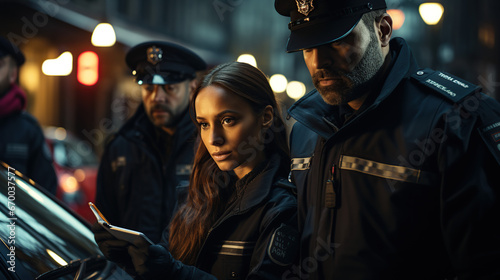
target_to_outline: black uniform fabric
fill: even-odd
[[[26,94],[14,83],[6,93],[0,93],[0,161],[3,161],[33,180],[51,193],[55,195],[57,188],[57,177],[53,164],[52,156],[40,126],[36,119],[24,110],[26,102]]]
[[[317,91],[313,91],[297,102],[288,112],[297,122],[291,132],[292,177],[298,188],[299,227],[301,231],[300,279],[335,279],[339,280],[374,279],[456,279],[500,279],[500,230],[496,225],[499,212],[500,164],[500,105],[468,83],[445,73],[419,68],[403,38],[391,39],[392,67],[370,103],[345,121],[338,121],[339,107],[325,104]],[[293,276],[298,278],[299,270]]]
[[[218,279],[285,279],[286,275],[290,274],[298,252],[299,242],[297,226],[297,208],[294,185],[288,184],[283,184],[285,174],[280,174],[280,155],[274,154],[269,160],[262,164],[236,183],[236,190],[234,198],[229,202],[225,211],[210,229],[203,246],[197,258],[196,267],[183,265],[178,263],[171,275],[171,279],[213,279],[214,275]]]
[[[187,112],[184,113],[178,124],[174,135],[170,136],[165,132],[154,126],[148,118],[141,103],[134,115],[119,131],[107,145],[100,164],[97,181],[96,204],[103,214],[111,224],[143,232],[155,243],[161,240],[163,231],[169,223],[178,204],[178,199],[183,199],[186,193],[194,155],[194,144],[196,133],[196,129]]]
[[[14,113],[6,117],[0,118],[0,133],[1,137],[0,144],[0,160],[5,162],[17,170],[33,180],[38,184],[54,195],[56,194],[57,186],[57,177],[53,165],[52,157],[39,124],[34,117],[24,111]]]

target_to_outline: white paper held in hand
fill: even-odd
[[[144,233],[132,230],[111,225],[95,205],[91,202],[89,202],[89,206],[96,218],[98,223],[115,237],[120,240],[123,240],[133,244],[137,239],[141,239],[148,243],[152,245],[154,244]]]

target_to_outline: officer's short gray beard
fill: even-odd
[[[369,89],[368,84],[371,84],[371,80],[380,69],[384,63],[384,59],[380,50],[378,38],[374,32],[370,32],[370,40],[365,53],[360,61],[351,72],[343,72],[336,75],[338,76],[342,76],[342,80],[337,80],[332,86],[320,87],[318,78],[312,78],[316,88],[327,104],[334,105],[346,104],[351,101],[359,98],[367,93],[365,89]]]

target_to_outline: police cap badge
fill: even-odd
[[[278,13],[291,19],[288,26],[291,32],[287,45],[287,52],[292,52],[315,47],[338,40],[348,35],[360,20],[363,14],[374,10],[385,9],[386,5],[385,0],[275,0],[275,8]]]
[[[196,71],[200,71],[206,69],[206,63],[202,58],[192,51],[180,45],[169,42],[159,41],[150,41],[142,43],[131,48],[127,54],[125,59],[127,64],[133,71],[136,78],[136,82],[140,84],[168,84],[179,83],[195,77]]]

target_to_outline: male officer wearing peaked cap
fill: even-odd
[[[500,212],[500,104],[481,92],[477,86],[446,73],[419,67],[403,38],[392,38],[392,18],[386,13],[384,0],[275,0],[275,7],[278,13],[291,19],[288,25],[291,32],[287,45],[287,52],[301,51],[316,89],[306,95],[289,109],[289,115],[297,120],[291,132],[292,179],[298,187],[299,225],[302,229],[300,265],[284,275],[284,279],[449,279],[500,279],[500,227],[495,226]]]
[[[97,183],[96,205],[111,224],[143,232],[155,243],[160,241],[163,231],[169,223],[178,203],[178,198],[182,197],[186,192],[194,154],[194,144],[196,129],[189,116],[188,109],[189,96],[196,87],[196,72],[206,69],[206,63],[195,53],[179,45],[167,42],[154,42],[142,43],[130,49],[126,56],[126,63],[133,71],[136,81],[141,86],[142,102],[135,114],[124,125],[106,146],[99,169]]]

